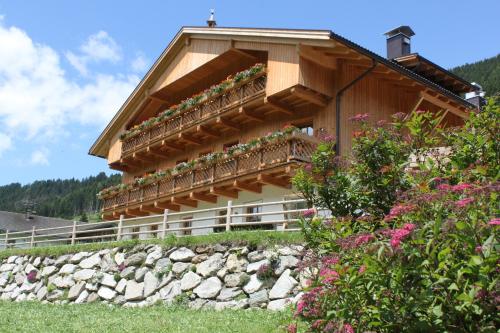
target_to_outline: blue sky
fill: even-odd
[[[410,25],[417,34],[412,40],[412,50],[447,68],[493,56],[500,52],[499,32],[497,14],[500,10],[500,1],[462,1],[454,0],[402,2],[394,1],[268,1],[99,1],[95,0],[77,1],[48,0],[40,1],[0,1],[0,185],[16,182],[27,183],[35,180],[59,178],[82,178],[103,171],[109,172],[105,160],[87,155],[88,149],[103,128],[182,25],[204,25],[210,8],[215,8],[218,26],[330,29],[380,54],[385,55],[384,32],[399,25]]]

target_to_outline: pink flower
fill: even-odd
[[[416,206],[414,205],[404,205],[400,205],[394,206],[390,211],[388,215],[385,216],[384,220],[388,221],[393,219],[397,217],[408,213],[414,210]]]
[[[473,187],[471,184],[463,183],[461,184],[460,184],[452,186],[451,190],[454,192],[462,192],[468,189],[474,188]]]
[[[322,279],[323,283],[328,284],[338,279],[339,275],[337,272],[331,269],[327,268],[322,268],[324,269],[321,269],[319,274]]]
[[[331,135],[328,135],[324,137],[324,141],[327,142],[332,142],[336,139]]]
[[[358,122],[362,122],[367,120],[368,118],[368,114],[366,113],[364,114],[358,114],[354,116],[349,118],[350,121]]]
[[[480,246],[476,246],[475,251],[475,252],[480,254],[481,252],[482,254],[482,246],[478,245]]]
[[[363,274],[366,270],[366,266],[365,265],[361,265],[358,271],[359,274]]]
[[[339,260],[338,257],[330,256],[325,256],[327,257],[323,257],[321,261],[324,266],[330,266],[338,264]]]
[[[310,164],[306,164],[304,167],[304,170],[309,172],[312,171],[313,167],[312,168],[312,164],[308,163]]]
[[[295,315],[301,315],[304,310],[305,306],[305,302],[301,300],[297,303],[297,307],[296,310]]]
[[[459,200],[455,202],[455,205],[460,208],[462,208],[468,205],[474,201],[474,198],[465,198],[460,200]]]
[[[488,224],[491,225],[500,225],[500,218],[495,218],[491,220],[490,220]]]
[[[287,332],[290,333],[296,333],[297,331],[297,325],[295,324],[289,324],[287,328]]]
[[[357,248],[358,247],[371,241],[372,240],[376,239],[375,238],[373,235],[369,234],[365,234],[359,236],[355,239],[354,244]]]
[[[399,238],[394,238],[390,240],[390,243],[393,248],[396,249],[400,247],[401,241]]]
[[[441,191],[446,192],[452,189],[452,188],[449,184],[443,183],[444,184],[439,184],[437,187],[438,190]]]
[[[391,235],[390,245],[395,249],[397,249],[401,246],[401,241],[408,237],[412,231],[416,228],[416,224],[405,224],[402,228],[398,229],[395,229],[390,232],[386,233]]]
[[[349,324],[344,324],[342,331],[344,333],[354,333],[354,331],[353,327]]]
[[[304,218],[308,218],[314,216],[316,213],[316,209],[312,208],[310,209],[308,209],[303,212],[303,216]]]

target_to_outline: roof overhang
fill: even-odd
[[[273,43],[299,45],[304,43],[309,45],[333,47],[338,43],[348,47],[373,60],[392,69],[411,79],[456,101],[467,108],[475,109],[474,105],[466,101],[459,96],[426,78],[394,61],[389,60],[347,39],[328,30],[275,29],[255,28],[236,28],[228,27],[220,28],[198,27],[182,27],[143,78],[91,147],[88,154],[106,158],[111,139],[143,101],[145,96],[155,98],[150,93],[151,88],[176,55],[191,38],[220,39],[238,41],[260,42],[264,41]]]

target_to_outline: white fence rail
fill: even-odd
[[[122,214],[118,220],[80,224],[74,221],[72,225],[50,228],[33,228],[32,230],[18,231],[7,231],[0,234],[0,249],[19,247],[24,248],[32,248],[38,246],[45,246],[94,242],[105,242],[138,238],[142,239],[155,238],[163,239],[171,234],[178,236],[192,235],[195,230],[198,234],[247,229],[261,230],[266,229],[285,231],[298,231],[297,222],[301,214],[307,209],[305,200],[301,199],[280,201],[233,205],[232,201],[228,201],[226,206],[213,208],[176,212],[172,212],[165,208],[164,214],[130,218],[125,218]],[[274,209],[269,210],[263,208],[270,207]]]

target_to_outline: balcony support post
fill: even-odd
[[[124,215],[122,214],[120,214],[119,222],[118,224],[117,237],[117,241],[121,240],[122,236],[122,232],[123,226]]]
[[[165,239],[166,235],[166,232],[168,220],[169,209],[164,209],[163,219],[162,224],[161,239]]]
[[[232,206],[232,200],[228,200],[227,206],[226,219],[226,232],[229,232],[231,229],[231,224]]]

